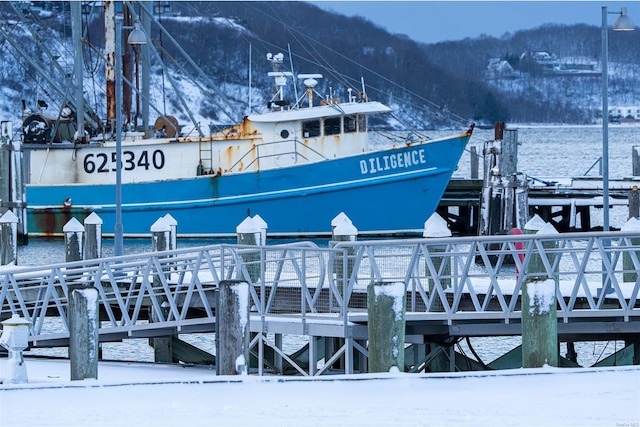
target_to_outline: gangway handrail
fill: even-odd
[[[520,317],[520,293],[531,278],[554,279],[558,285],[556,295],[559,322],[567,323],[596,318],[627,322],[640,320],[640,234],[633,232],[538,234],[337,242],[330,248],[322,248],[310,242],[264,246],[224,244],[48,265],[3,267],[0,271],[0,319],[18,314],[30,321],[31,342],[43,341],[68,332],[67,296],[71,285],[95,286],[98,290],[101,313],[100,337],[127,335],[144,336],[144,330],[166,326],[178,334],[183,328],[209,330],[216,321],[213,293],[222,280],[241,280],[250,283],[253,331],[267,330],[268,319],[280,316],[297,319],[300,326],[320,318],[341,323],[345,337],[355,319],[366,319],[366,291],[370,283],[380,281],[404,281],[407,291],[407,313],[413,315],[431,315],[434,320],[450,325],[460,322],[481,321],[518,322]],[[155,309],[159,324],[148,325],[147,312]],[[536,257],[542,270],[535,274],[527,270]]]

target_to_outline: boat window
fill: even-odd
[[[367,130],[367,119],[366,115],[359,115],[358,118],[358,127],[359,132],[366,132]]]
[[[320,136],[320,120],[313,120],[311,121],[307,121],[302,123],[302,127],[303,137],[306,138],[315,137]]]
[[[356,132],[357,128],[357,124],[356,117],[354,116],[345,116],[344,119],[344,133],[349,133]]]
[[[341,130],[341,119],[340,117],[337,117],[333,118],[326,118],[324,121],[324,134],[327,135],[333,135],[340,134]]]

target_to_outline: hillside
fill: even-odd
[[[424,128],[466,126],[469,122],[492,123],[496,121],[584,123],[595,123],[600,116],[599,28],[587,26],[545,26],[535,30],[523,31],[498,39],[486,37],[427,45],[394,35],[364,19],[335,15],[304,2],[170,2],[157,19],[171,35],[162,34],[158,25],[152,27],[151,36],[159,54],[152,56],[153,97],[162,110],[179,118],[182,123],[192,119],[202,126],[226,123],[251,111],[260,111],[267,103],[273,82],[267,75],[272,65],[266,59],[266,53],[285,53],[282,69],[302,73],[323,73],[317,92],[346,99],[348,87],[357,93],[364,87],[369,98],[387,103],[396,110],[396,118],[411,127]],[[0,37],[0,51],[4,60],[0,64],[0,118],[16,120],[20,113],[21,99],[31,108],[39,98],[52,105],[62,105],[59,95],[70,96],[70,79],[63,74],[71,69],[70,22],[66,4],[41,2],[15,10],[16,3],[0,2],[0,14],[7,37]],[[610,105],[640,105],[640,30],[629,34],[610,35]],[[104,62],[97,53],[104,45],[99,9],[89,3],[95,13],[83,15],[87,29],[83,51],[85,62],[85,89],[97,91],[85,96],[98,105],[104,94]],[[525,52],[549,52],[561,63],[597,64],[592,70],[579,75],[548,73],[541,64],[522,59]],[[47,81],[34,72],[34,66],[25,56],[37,59],[53,70],[53,60],[63,69],[56,83]],[[491,63],[508,63],[512,70],[507,76],[488,73]],[[175,95],[170,86],[171,81],[185,92],[182,98]],[[186,51],[198,69],[181,57],[180,49]],[[158,59],[170,59],[164,74]],[[29,54],[20,55],[8,37]],[[373,123],[381,127],[396,127],[395,123]],[[185,110],[185,105],[194,110],[190,115]],[[180,48],[171,43],[173,36]]]

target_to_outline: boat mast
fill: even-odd
[[[76,92],[75,100],[77,124],[77,132],[74,139],[80,142],[85,142],[84,119],[84,100],[83,69],[82,42],[81,2],[71,2],[70,5],[73,41],[75,86]]]
[[[115,126],[116,108],[115,98],[116,90],[116,78],[114,66],[115,62],[115,2],[108,0],[104,2],[105,47],[106,63],[106,112],[107,128],[113,131]]]

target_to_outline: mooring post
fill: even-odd
[[[163,218],[166,224],[169,228],[169,232],[168,245],[167,250],[173,250],[177,249],[177,229],[178,223],[176,219],[171,215],[168,212]]]
[[[640,146],[633,146],[632,149],[632,175],[635,176],[640,176],[640,156],[639,154]]]
[[[434,294],[436,279],[439,279],[443,292],[447,288],[451,287],[451,258],[444,255],[447,249],[446,245],[436,246],[429,245],[428,249],[431,256],[425,259],[425,271],[429,281],[429,292],[430,296]],[[451,237],[451,232],[448,227],[446,222],[439,214],[435,213],[424,223],[423,237],[428,238],[436,238]],[[442,300],[439,296],[432,304],[432,311],[443,312],[444,308]],[[430,264],[430,260],[435,271],[435,275],[431,273]]]
[[[84,260],[94,259],[98,259],[102,257],[102,227],[103,221],[94,211],[90,215],[85,218],[83,222],[86,236],[86,240],[84,248]]]
[[[259,215],[257,214],[252,217],[255,224],[260,230],[260,241],[257,243],[261,246],[266,246],[268,225],[267,222]]]
[[[428,278],[429,288],[429,295],[432,300],[431,307],[428,311],[435,312],[445,312],[444,305],[442,298],[447,298],[444,294],[445,289],[451,287],[452,282],[451,277],[451,257],[445,255],[447,249],[447,245],[437,246],[429,245],[428,250],[430,255],[425,257],[425,273]],[[452,234],[447,225],[446,221],[435,212],[424,224],[423,237],[428,238],[434,238],[451,237]],[[449,371],[450,364],[445,352],[441,352],[429,363],[429,370],[432,372],[445,372]],[[432,343],[427,343],[425,349],[428,354],[438,348],[438,344]],[[435,281],[439,281],[442,289],[442,296],[437,290]],[[430,263],[434,270],[433,275],[431,270]]]
[[[72,381],[93,378],[98,379],[98,364],[99,346],[98,293],[97,288],[79,285],[70,285],[68,289],[69,301],[69,343],[70,377]]]
[[[623,282],[635,282],[638,274],[637,272],[640,267],[640,265],[636,266],[632,257],[632,253],[626,250],[623,254]],[[632,216],[621,228],[621,232],[633,232],[636,234],[640,233],[640,219]],[[635,247],[640,245],[640,238],[630,238],[629,241]],[[634,251],[635,255],[640,263],[640,251]]]
[[[170,243],[170,226],[166,218],[162,217],[157,220],[151,227],[152,241],[152,251],[167,251]],[[154,361],[160,363],[173,363],[173,346],[172,342],[173,338],[170,334],[169,336],[158,337],[149,339],[149,344],[154,348]],[[166,320],[169,313],[167,298],[164,296],[158,298],[158,303],[160,304],[162,313],[158,313],[154,305],[150,305],[149,322],[158,322],[163,319]],[[153,275],[153,289],[162,289],[162,285],[158,272]]]
[[[473,179],[478,179],[479,175],[479,158],[477,152],[477,147],[475,146],[471,146],[470,149],[470,178]]]
[[[219,366],[218,371],[221,375],[234,375],[239,374],[244,375],[248,374],[250,329],[249,324],[249,309],[250,305],[249,286],[247,281],[224,280],[219,283],[219,304],[215,319],[218,323],[218,334],[217,339],[219,353],[216,358],[216,362]]]
[[[11,196],[11,187],[12,183],[11,174],[11,167],[12,145],[10,141],[9,142],[10,135],[5,135],[3,131],[0,135],[0,214],[4,213],[10,208]],[[5,122],[3,121],[3,128]]]
[[[335,273],[339,295],[343,298],[345,297],[345,289],[353,270],[354,262],[355,248],[350,247],[342,251],[343,255],[336,255],[333,268]],[[333,246],[340,242],[356,242],[358,231],[346,214],[342,212],[334,218],[331,223],[332,229],[332,236],[331,245]]]
[[[65,261],[68,262],[80,261],[83,257],[84,248],[83,248],[85,228],[76,218],[71,218],[63,227],[63,231],[65,238]]]
[[[405,318],[406,291],[404,282],[374,282],[368,285],[367,294],[368,334],[369,343],[368,356],[370,373],[381,372],[388,372],[395,366],[400,372],[404,371]]]
[[[507,232],[515,227],[522,228],[528,217],[528,202],[527,179],[525,175],[517,172],[517,157],[518,135],[516,129],[504,129],[504,123],[496,123],[495,140],[485,142],[483,151],[484,161],[484,178],[480,206],[480,214],[479,235],[494,235]]]
[[[354,259],[356,251],[355,247],[348,247],[335,254],[333,265],[333,271],[335,276],[337,292],[343,302],[348,298],[347,293],[347,288],[354,266]],[[332,238],[329,244],[332,247],[341,242],[356,242],[358,231],[351,220],[343,211],[331,220]],[[335,351],[345,345],[345,338],[325,338],[325,355],[330,355],[335,353]],[[347,357],[341,357],[333,366],[333,368],[347,372],[354,367],[345,365]],[[331,292],[330,302],[331,307],[335,299]],[[352,346],[350,342],[344,354],[349,352]],[[343,303],[342,307],[346,307]]]
[[[542,253],[534,252],[531,257],[526,267],[526,276],[522,288],[522,368],[541,367],[546,364],[554,367],[558,366],[557,306],[558,276],[556,272],[552,272],[553,276],[550,278],[544,263],[544,256],[548,261],[549,265],[553,268],[555,255],[546,251]],[[551,237],[558,233],[552,225],[545,223],[537,215],[525,225],[525,233]],[[542,246],[546,250],[551,250],[558,246],[556,241],[545,241]]]
[[[14,213],[10,210],[7,210],[0,218],[0,265],[17,265],[17,231],[18,219]]]
[[[635,184],[629,192],[628,197],[629,214],[628,217],[631,218],[640,218],[640,191]]]
[[[262,238],[262,224],[254,218],[250,217],[246,217],[236,228],[237,238],[238,245],[258,246],[261,244]],[[261,266],[260,257],[260,249],[256,248],[255,250],[251,249],[241,249],[241,256],[248,275],[252,283],[255,283],[260,277]]]

